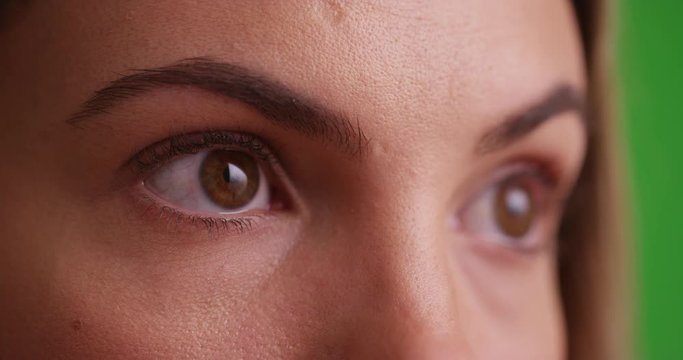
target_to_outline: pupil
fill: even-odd
[[[260,180],[259,175],[258,165],[252,157],[245,153],[237,151],[223,150],[215,150],[208,154],[201,166],[200,171],[200,178],[203,190],[214,203],[227,209],[234,209],[242,207],[248,204],[254,197],[258,189]]]

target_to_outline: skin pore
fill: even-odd
[[[221,1],[147,0],[104,2],[77,0],[34,1],[1,31],[0,127],[0,294],[0,358],[253,358],[562,359],[565,355],[565,330],[558,288],[555,233],[567,198],[582,166],[586,140],[582,106],[585,81],[580,44],[570,2],[557,0],[477,1]],[[227,213],[205,198],[195,167],[208,152],[221,149],[246,153],[259,167],[258,207]],[[502,184],[518,184],[528,190],[534,203],[531,229],[524,237],[510,241],[500,234],[500,216],[490,209]],[[234,154],[218,153],[217,158],[232,158],[251,179],[257,172]],[[206,172],[206,184],[223,179]],[[241,179],[239,166],[227,178]]]

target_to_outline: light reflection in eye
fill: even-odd
[[[535,208],[530,189],[524,187],[523,184],[519,184],[512,182],[506,182],[497,186],[495,197],[495,222],[501,232],[507,236],[514,238],[521,238],[529,232],[534,222],[535,216]]]
[[[183,156],[166,164],[144,181],[144,186],[160,198],[173,205],[192,212],[230,214],[243,212],[254,209],[268,209],[270,204],[270,187],[267,179],[259,163],[250,155],[243,151],[219,149]]]
[[[460,214],[459,223],[463,230],[485,240],[507,247],[521,249],[532,249],[541,245],[551,234],[543,234],[543,223],[548,221],[548,217],[545,213],[549,201],[551,197],[552,189],[548,179],[536,171],[525,171],[513,173],[485,189],[472,200]]]

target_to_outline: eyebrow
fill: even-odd
[[[582,122],[587,131],[589,125],[587,119],[586,102],[584,97],[576,88],[566,84],[560,84],[548,93],[542,100],[523,111],[509,117],[503,122],[484,132],[484,134],[479,140],[475,148],[475,153],[479,155],[484,155],[501,149],[515,142],[528,135],[543,124],[561,114],[573,111],[579,113]]]
[[[354,123],[345,115],[327,108],[281,84],[238,65],[217,61],[204,57],[194,57],[167,66],[145,69],[134,69],[131,74],[122,76],[96,92],[81,106],[80,110],[67,119],[67,123],[79,127],[85,122],[99,115],[109,114],[111,110],[127,99],[135,97],[158,88],[173,87],[191,87],[235,99],[253,107],[267,119],[282,127],[295,130],[307,136],[335,144],[344,152],[354,156],[362,155],[370,141],[360,127],[358,119]],[[485,132],[475,147],[475,153],[482,155],[498,150],[526,136],[548,120],[564,112],[578,111],[585,123],[585,99],[573,86],[562,84],[553,89],[544,99],[526,110],[516,114]]]
[[[79,127],[92,118],[104,114],[109,114],[112,109],[127,99],[135,97],[157,88],[174,87],[192,87],[237,100],[255,108],[267,119],[282,127],[295,130],[307,136],[336,144],[343,152],[355,156],[361,155],[369,142],[357,121],[353,122],[345,115],[327,108],[299,94],[276,81],[254,73],[246,68],[233,64],[215,61],[204,57],[196,57],[182,60],[168,66],[146,69],[133,69],[132,73],[111,81],[108,85],[94,93],[87,101],[82,104],[80,110],[67,119],[67,123]]]

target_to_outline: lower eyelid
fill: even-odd
[[[479,246],[498,248],[503,251],[532,254],[546,249],[555,242],[549,239],[554,237],[554,226],[556,207],[561,207],[562,203],[557,201],[556,195],[559,190],[558,180],[551,174],[546,173],[547,167],[543,165],[539,165],[535,162],[523,162],[502,167],[501,171],[493,175],[486,185],[472,192],[475,196],[470,196],[457,213],[456,230]],[[495,190],[498,186],[510,179],[518,176],[532,178],[535,184],[531,186],[532,196],[537,202],[537,216],[531,229],[521,240],[519,246],[508,245],[506,241],[500,239],[506,235],[497,231],[492,227],[497,225],[488,206],[493,206],[487,202],[492,201],[490,192]],[[482,225],[482,221],[491,223],[488,225]],[[468,214],[472,209],[478,212]],[[474,221],[480,225],[471,225]],[[480,219],[471,220],[472,216]],[[493,229],[480,228],[488,226]],[[484,205],[476,205],[482,201]]]
[[[539,240],[539,246],[519,248],[514,248],[497,244],[490,241],[484,241],[481,239],[472,239],[467,242],[467,246],[475,253],[481,256],[497,263],[503,262],[516,263],[535,260],[540,255],[551,254],[555,251],[557,242],[554,238]]]
[[[190,237],[196,236],[198,231],[203,231],[210,236],[216,235],[229,237],[243,235],[248,232],[256,231],[276,216],[266,211],[257,210],[233,215],[213,215],[185,212],[151,194],[140,185],[133,187],[130,195],[133,199],[134,212],[140,215],[136,216],[156,231],[172,234],[185,234]]]

